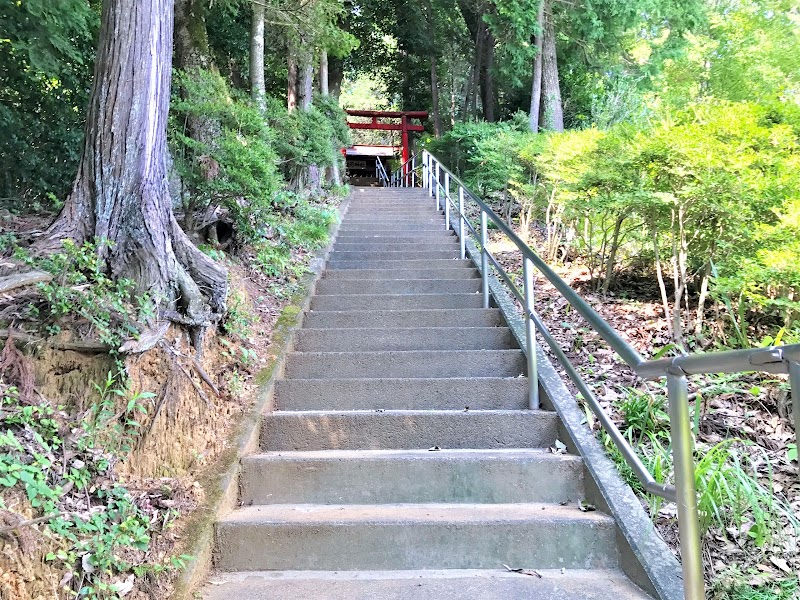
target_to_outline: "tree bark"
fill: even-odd
[[[434,123],[434,132],[436,138],[440,138],[442,134],[442,125],[440,112],[439,89],[435,40],[435,28],[433,20],[433,8],[430,0],[426,1],[426,19],[430,57],[431,98]]]
[[[298,100],[298,66],[296,57],[293,49],[290,45],[288,49],[288,70],[287,93],[287,106],[288,112],[292,112],[297,108]]]
[[[180,69],[185,70],[192,68],[212,69],[214,65],[213,57],[210,48],[205,18],[208,7],[208,0],[174,0],[174,52],[175,66]],[[128,2],[132,10],[138,9],[138,4]]]
[[[225,311],[227,291],[226,270],[197,249],[181,229],[173,216],[168,188],[166,130],[170,93],[173,32],[173,0],[106,0],[103,5],[99,42],[82,155],[73,189],[63,209],[38,246],[42,251],[57,248],[61,239],[69,237],[80,243],[92,239],[109,240],[97,250],[112,278],[128,278],[135,282],[139,293],[148,292],[166,312],[182,309],[191,325],[206,325]]]
[[[529,118],[529,124],[530,130],[534,133],[539,132],[539,120],[541,105],[542,81],[542,65],[544,21],[544,8],[545,0],[540,0],[537,16],[537,32],[535,36],[535,47],[536,55],[534,61],[531,100]]]
[[[320,60],[319,79],[319,85],[320,93],[324,96],[329,96],[329,74],[328,57],[327,52],[324,48],[321,52]]]
[[[263,111],[266,107],[266,95],[264,71],[264,34],[265,6],[259,1],[252,3],[252,20],[250,46],[250,61],[249,65],[250,69],[251,93],[253,99],[257,106]]]
[[[328,58],[328,72],[329,92],[331,96],[338,100],[340,96],[344,73],[344,60],[336,57]]]
[[[307,112],[311,108],[313,100],[313,94],[314,70],[313,65],[309,60],[303,67],[301,71],[302,75],[300,87],[299,102],[302,110]]]
[[[540,122],[542,129],[560,132],[564,130],[562,101],[560,90],[557,60],[555,34],[552,11],[552,2],[548,2],[544,10],[544,24],[542,64],[542,98],[540,112]]]
[[[481,23],[484,30],[484,58],[482,66],[481,81],[481,94],[483,107],[484,119],[489,122],[495,122],[495,107],[496,101],[493,66],[495,50],[495,39],[485,23]]]

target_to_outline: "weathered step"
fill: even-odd
[[[502,568],[503,564],[525,566],[529,568],[612,568],[618,565],[615,543],[616,528],[613,520],[599,512],[581,512],[575,505],[531,504],[411,504],[367,506],[361,505],[277,505],[248,507],[237,510],[217,523],[217,567],[222,570],[256,570],[307,569],[338,570],[471,569]]]
[[[481,281],[477,279],[447,280],[424,279],[416,280],[400,280],[392,279],[376,280],[372,279],[358,280],[332,280],[323,278],[318,283],[315,291],[316,295],[369,294],[391,294],[395,295],[404,294],[466,294],[477,293],[480,289]]]
[[[480,294],[410,294],[388,295],[366,295],[350,294],[348,295],[337,295],[315,296],[311,302],[311,311],[318,311],[330,310],[334,311],[355,310],[392,310],[462,308],[482,308],[482,298]]]
[[[375,233],[384,235],[401,234],[407,235],[419,232],[425,232],[446,231],[443,220],[440,222],[421,225],[422,224],[406,224],[402,223],[390,224],[374,224],[356,223],[350,224],[345,221],[342,222],[339,229],[340,232],[355,233],[363,232],[368,233]]]
[[[457,311],[446,309],[353,311],[310,311],[305,314],[303,325],[310,328],[393,327],[497,327],[505,325],[499,309],[463,308]]]
[[[334,246],[334,251],[363,252],[410,251],[419,252],[458,251],[459,246],[457,241],[453,238],[444,238],[441,240],[430,241],[420,240],[413,242],[390,243],[378,242],[357,242],[338,240]]]
[[[510,349],[518,347],[510,329],[503,327],[475,327],[467,328],[437,327],[423,328],[415,327],[401,328],[355,328],[343,330],[326,328],[316,329],[305,328],[298,331],[295,338],[295,350],[306,352],[366,352],[388,350],[461,350]]]
[[[410,241],[424,241],[428,242],[432,240],[445,239],[455,240],[455,234],[452,230],[448,231],[443,229],[438,231],[402,232],[393,232],[377,233],[370,231],[364,231],[353,233],[339,231],[336,238],[337,241],[344,241],[347,243],[354,243],[375,241],[389,243],[407,243]]]
[[[524,377],[502,378],[487,377],[483,378],[414,378],[308,379],[277,380],[275,390],[275,410],[299,411],[306,410],[438,410],[519,410],[528,408],[528,379]]]
[[[371,260],[367,261],[359,260],[330,260],[326,266],[328,270],[349,269],[387,269],[385,268],[393,269],[440,268],[474,268],[474,263],[468,259],[459,259],[432,259],[426,260],[422,259],[400,260]]]
[[[525,373],[526,367],[524,356],[521,350],[489,350],[431,351],[416,351],[338,352],[290,352],[285,369],[285,378],[312,379],[339,378],[373,378],[378,377],[401,378],[472,377],[514,377]]]
[[[552,454],[547,450],[469,450],[357,450],[267,453],[247,456],[242,460],[241,491],[240,499],[243,505],[307,503],[316,504],[450,503],[516,503],[535,502],[577,504],[584,496],[582,460],[578,456]]]
[[[553,445],[556,436],[557,420],[555,413],[535,410],[489,411],[446,411],[432,410],[410,411],[396,410],[372,411],[277,411],[265,416],[262,423],[260,440],[262,451],[277,451],[415,449],[426,449],[437,446],[441,448],[458,449],[539,448]]]
[[[459,258],[459,252],[457,248],[441,250],[417,251],[384,251],[380,250],[374,251],[369,250],[363,251],[341,251],[335,248],[330,255],[330,261],[377,260],[424,260],[426,257],[430,259],[455,259]]]
[[[402,280],[417,279],[433,279],[437,280],[458,279],[476,279],[481,277],[477,269],[454,268],[448,269],[442,268],[440,269],[373,269],[329,270],[324,274],[324,278],[329,280],[374,279],[380,280],[385,279]]]
[[[362,217],[391,215],[402,216],[408,215],[413,216],[421,215],[430,216],[444,216],[444,210],[436,210],[434,203],[426,206],[399,208],[381,208],[377,209],[368,207],[350,207],[346,214],[346,218],[355,217],[355,216]]]
[[[207,589],[204,600],[320,600],[320,590],[324,590],[324,600],[609,600],[653,600],[619,570],[538,569],[535,576],[525,576],[500,568],[492,570],[469,570],[353,571],[281,571],[224,573],[214,578],[214,584]]]

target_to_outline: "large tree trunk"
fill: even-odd
[[[253,99],[257,106],[263,110],[266,108],[266,94],[264,72],[264,37],[265,7],[259,0],[252,3],[252,19],[250,49],[250,68],[251,94]]]
[[[437,69],[437,64],[435,38],[435,31],[433,11],[431,1],[427,0],[425,7],[426,9],[426,20],[430,58],[431,95],[435,137],[440,138],[442,134],[442,125],[440,112],[439,89],[439,85]]]
[[[494,50],[495,39],[485,23],[481,23],[484,30],[484,58],[482,66],[481,81],[481,94],[483,107],[484,119],[489,122],[495,122],[495,110],[496,100],[494,80],[494,71],[493,67],[495,48]]]
[[[288,51],[288,70],[287,93],[287,108],[290,113],[294,111],[297,107],[298,101],[298,65],[294,50],[290,44]]]
[[[214,65],[213,58],[210,48],[205,18],[208,7],[208,0],[174,0],[175,20],[174,36],[175,66],[180,69],[185,70],[192,68],[212,69]],[[140,10],[138,3],[127,2],[131,10]]]
[[[93,238],[109,240],[99,251],[112,277],[132,279],[140,292],[149,292],[167,310],[182,309],[189,324],[204,325],[224,312],[227,292],[227,272],[192,244],[172,215],[166,168],[166,130],[170,93],[173,22],[173,0],[105,0],[103,7],[99,43],[81,161],[73,189],[61,212],[40,245],[42,249],[55,248],[62,238],[71,238],[80,243]]]
[[[320,60],[319,79],[319,87],[321,95],[325,96],[329,96],[329,75],[328,56],[327,52],[324,48],[321,52]]]
[[[320,90],[321,95],[326,97],[330,95],[329,75],[329,63],[327,51],[323,49],[321,53],[319,74]],[[329,183],[336,186],[340,186],[342,182],[339,164],[339,154],[340,148],[334,146],[334,160],[327,172],[327,179]]]
[[[328,59],[328,76],[329,94],[338,100],[340,96],[342,84],[344,76],[344,59],[334,57]]]
[[[542,78],[542,67],[544,16],[544,8],[545,0],[540,0],[537,17],[537,32],[535,36],[535,47],[536,55],[534,61],[532,85],[532,91],[529,118],[529,124],[530,130],[534,133],[539,132],[539,118],[541,106]]]
[[[560,90],[557,60],[555,33],[552,10],[552,3],[548,2],[544,10],[543,60],[542,71],[542,84],[540,122],[542,129],[560,132],[564,130],[562,101]]]

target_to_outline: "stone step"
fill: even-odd
[[[376,233],[369,231],[364,231],[353,233],[344,232],[340,231],[336,237],[336,242],[343,241],[346,243],[374,242],[395,243],[404,243],[421,241],[429,244],[432,240],[445,239],[455,240],[455,232],[442,229],[438,231],[408,232],[402,232]]]
[[[460,350],[510,349],[519,347],[510,330],[505,327],[494,327],[448,328],[433,327],[427,328],[410,327],[406,328],[385,328],[317,329],[303,328],[296,333],[294,349],[303,352],[367,352],[387,350]]]
[[[336,352],[289,352],[284,374],[285,378],[312,379],[332,379],[389,377],[394,378],[513,377],[525,374],[526,363],[522,350],[463,350],[457,351],[424,350],[416,351]]]
[[[325,295],[368,295],[385,294],[392,295],[415,294],[471,294],[480,292],[481,280],[477,279],[441,280],[431,279],[409,280],[386,279],[382,280],[369,279],[361,280],[339,280],[322,278],[317,284],[315,292],[317,297]]]
[[[402,504],[369,506],[359,505],[284,505],[254,506],[238,509],[219,521],[216,530],[218,568],[224,571],[303,569],[325,570],[500,569],[504,564],[535,569],[584,568],[615,568],[618,562],[615,546],[616,527],[612,519],[599,512],[581,512],[576,506],[530,503],[526,504]]]
[[[311,302],[311,311],[376,310],[390,310],[462,308],[483,308],[482,296],[478,294],[414,294],[384,295],[366,295],[351,294],[347,295],[335,295],[315,296]]]
[[[425,232],[446,231],[443,220],[439,222],[421,225],[419,224],[406,224],[402,223],[392,224],[387,223],[383,224],[375,224],[357,223],[349,224],[345,219],[340,226],[339,231],[345,233],[369,233],[387,235],[396,235],[401,233],[404,235],[414,234],[417,232]]]
[[[457,259],[433,259],[373,260],[330,260],[327,264],[327,271],[345,269],[393,269],[440,268],[475,268],[473,262],[468,259]]]
[[[334,251],[330,255],[330,260],[334,262],[343,261],[376,260],[416,260],[435,259],[459,259],[459,250],[456,248],[440,250],[416,251],[398,250],[400,251],[372,251],[368,250],[364,251],[343,251],[339,250],[334,247]]]
[[[389,215],[392,216],[417,216],[419,215],[444,217],[444,210],[435,210],[435,204],[431,203],[430,205],[415,207],[402,207],[382,208],[378,210],[369,207],[351,206],[347,211],[346,218],[359,217],[381,217]]]
[[[423,450],[434,447],[457,449],[543,448],[554,444],[557,431],[557,418],[555,413],[537,410],[485,411],[452,411],[430,410],[413,411],[393,410],[371,411],[278,411],[265,415],[262,423],[260,441],[262,451],[419,449]]]
[[[307,410],[428,410],[518,410],[528,408],[528,379],[524,377],[502,378],[487,377],[483,378],[413,378],[307,379],[287,379],[276,381],[274,401],[276,410],[298,411]]]
[[[340,240],[335,243],[334,247],[334,251],[365,252],[408,251],[417,252],[459,251],[458,241],[454,238],[442,238],[441,240],[392,243],[380,242],[353,242],[349,240]]]
[[[323,279],[332,280],[370,279],[381,280],[408,280],[431,279],[438,280],[461,279],[480,279],[480,272],[474,268],[442,268],[440,269],[349,269],[329,270],[324,273]]]
[[[535,575],[527,576],[500,567],[493,570],[470,570],[342,571],[282,571],[221,573],[212,578],[213,583],[202,598],[206,600],[481,600],[632,600],[653,600],[630,581],[621,571],[612,569],[537,569]],[[320,590],[324,590],[324,599],[320,595]]]
[[[247,456],[242,461],[240,501],[243,505],[308,503],[319,504],[447,503],[519,503],[536,502],[577,505],[584,497],[583,476],[583,461],[577,456],[552,454],[549,450],[470,450],[354,450],[267,453]]]
[[[421,328],[430,327],[497,327],[505,325],[499,309],[463,308],[456,311],[447,309],[348,311],[310,311],[305,314],[303,326],[312,328],[391,327],[407,327],[416,326]]]

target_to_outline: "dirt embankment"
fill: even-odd
[[[151,564],[164,564],[170,557],[185,553],[186,525],[193,510],[203,505],[205,484],[213,479],[214,462],[225,452],[233,428],[254,397],[256,376],[263,367],[269,350],[271,331],[286,301],[276,300],[268,288],[273,282],[232,265],[232,293],[237,299],[241,318],[247,318],[247,335],[240,337],[209,330],[202,339],[202,349],[193,347],[188,332],[172,325],[160,343],[145,353],[128,355],[124,360],[129,387],[125,395],[110,394],[117,415],[125,413],[126,405],[133,396],[143,409],[135,411],[138,432],[129,453],[120,457],[104,479],[91,483],[98,488],[118,483],[128,489],[137,506],[154,522],[163,519],[164,527],[155,527],[146,553],[130,557]],[[40,516],[18,487],[4,489],[0,511],[0,600],[39,600],[68,597],[63,585],[70,584],[68,572],[60,562],[45,559],[59,548],[45,531],[44,523],[25,523]],[[34,402],[52,407],[65,434],[80,427],[92,407],[102,400],[104,383],[115,365],[109,354],[61,349],[17,341],[16,345],[24,350],[26,368],[33,374]],[[169,597],[175,568],[130,578],[131,588],[124,597],[139,600]],[[70,508],[85,515],[93,510],[88,493],[82,506],[79,496],[69,493]],[[67,471],[70,457],[56,456]]]

